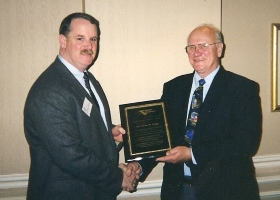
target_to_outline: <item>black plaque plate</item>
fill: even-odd
[[[167,150],[171,149],[170,133],[169,131],[166,112],[165,109],[164,102],[160,100],[151,100],[153,101],[148,101],[125,104],[119,105],[120,111],[121,123],[122,127],[126,130],[126,134],[123,135],[123,139],[125,159],[126,162],[146,158],[151,158],[158,157],[164,155]]]

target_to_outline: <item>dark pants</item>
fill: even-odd
[[[189,185],[184,183],[183,186],[183,190],[182,195],[180,200],[193,200],[197,199],[195,197],[195,192],[193,187],[189,186]]]

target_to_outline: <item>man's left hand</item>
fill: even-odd
[[[122,135],[126,133],[126,132],[120,125],[116,125],[116,126],[112,128],[112,133],[115,141],[119,142],[123,142],[123,140]]]
[[[183,146],[178,146],[166,152],[166,156],[163,156],[156,159],[156,161],[163,162],[171,163],[175,164],[178,163],[182,163],[191,160],[192,156],[191,153],[191,149],[187,147]]]

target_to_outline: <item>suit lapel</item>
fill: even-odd
[[[227,81],[224,76],[225,72],[224,68],[221,66],[218,72],[214,78],[212,83],[207,94],[205,99],[203,103],[203,108],[205,108],[213,106],[217,100],[216,99],[223,94],[224,94],[224,90],[226,89],[226,85]]]
[[[186,121],[187,117],[187,112],[188,108],[189,100],[191,94],[190,93],[192,86],[193,79],[194,73],[192,73],[192,75],[187,78],[185,83],[183,84],[182,85],[182,96],[183,98],[182,107],[185,114],[184,118],[185,118]]]
[[[91,97],[88,93],[79,82],[67,68],[61,62],[58,58],[54,62],[56,70],[57,69],[61,76],[63,81],[67,82],[73,90],[74,91],[81,97],[81,98],[83,102],[86,97],[93,105],[92,111],[93,110],[97,110],[98,108],[93,101]],[[99,121],[101,120],[103,121],[101,116],[100,113],[101,112],[95,112],[91,111],[91,115]],[[104,126],[105,128],[105,125]]]
[[[164,92],[162,98],[167,100],[168,105],[169,109],[170,120],[172,128],[173,134],[172,132],[173,137],[172,138],[174,145],[179,145],[182,143],[185,133],[186,121],[187,117],[188,103],[190,95],[194,73],[190,74],[187,74],[182,76],[169,83],[171,84],[165,84]]]
[[[88,72],[89,76],[91,82],[95,88],[95,89],[99,96],[101,100],[104,107],[106,120],[108,125],[108,127],[109,129],[112,123],[110,119],[111,119],[110,116],[111,116],[110,111],[109,105],[107,99],[103,90],[100,84],[90,72],[89,73]]]
[[[202,105],[196,131],[198,131],[199,133],[200,128],[207,126],[210,120],[209,119],[215,108],[215,112],[219,107],[220,109],[220,105],[217,105],[221,102],[216,98],[218,97],[222,98],[226,93],[225,91],[227,86],[227,80],[225,77],[225,72],[226,72],[222,66],[214,78],[212,83],[206,96]]]
[[[104,92],[100,84],[90,72],[88,73],[89,77],[89,78],[92,84],[95,88],[95,89],[99,96],[101,100],[104,107],[106,121],[107,123],[108,129],[107,133],[108,133],[110,140],[111,138],[112,147],[115,147],[115,141],[114,139],[111,131],[112,125],[110,110],[108,102]],[[117,148],[113,148],[112,151],[113,154]]]
[[[54,61],[55,67],[58,71],[58,72],[61,76],[63,81],[67,82],[74,91],[80,95],[78,96],[86,96],[89,100],[90,98],[90,96],[79,82],[74,76],[58,58]]]

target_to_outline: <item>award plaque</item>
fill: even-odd
[[[164,102],[160,100],[154,100],[150,101],[147,101],[127,104],[119,105],[120,111],[121,123],[122,127],[126,130],[126,134],[123,135],[123,140],[125,159],[126,162],[143,159],[144,158],[152,158],[161,156],[165,155],[165,152],[171,148],[170,134],[168,126],[166,113],[165,109]]]

